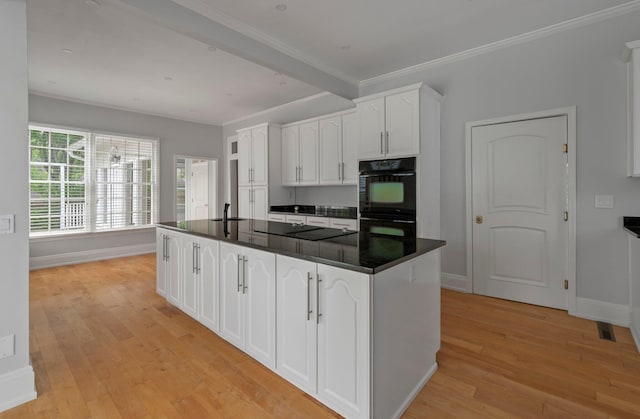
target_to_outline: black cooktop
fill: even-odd
[[[353,231],[339,229],[295,224],[275,222],[268,222],[253,229],[253,232],[270,234],[306,240],[315,241],[347,235],[356,233]]]

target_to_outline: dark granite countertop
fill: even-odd
[[[633,235],[638,238],[640,238],[640,217],[625,217],[627,216],[623,217],[623,226],[625,230],[626,230]]]
[[[268,228],[270,224],[282,224],[271,221],[252,220],[228,221],[227,234],[225,234],[223,222],[218,220],[195,220],[191,221],[157,223],[157,226],[216,240],[227,242],[274,253],[369,274],[374,274],[444,246],[447,242],[440,240],[389,236],[358,232],[338,237],[315,241],[305,240],[270,234],[260,233]]]
[[[336,206],[312,205],[275,205],[270,207],[269,212],[285,213],[286,214],[307,215],[323,217],[353,219],[357,219],[357,207]]]

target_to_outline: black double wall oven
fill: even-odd
[[[405,237],[416,237],[416,158],[404,158],[369,161],[360,161],[359,166],[359,194],[360,230],[375,234]]]

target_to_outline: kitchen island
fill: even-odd
[[[342,415],[356,418],[384,418],[399,417],[437,368],[435,356],[440,346],[440,258],[438,249],[446,243],[438,240],[388,236],[328,229],[297,228],[288,224],[257,220],[196,220],[157,224],[157,292],[173,304],[278,374]]]

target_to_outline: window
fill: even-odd
[[[157,218],[156,181],[157,159],[157,141],[116,135],[110,135],[45,127],[30,126],[30,232],[32,236],[54,234],[116,230],[151,226]]]

